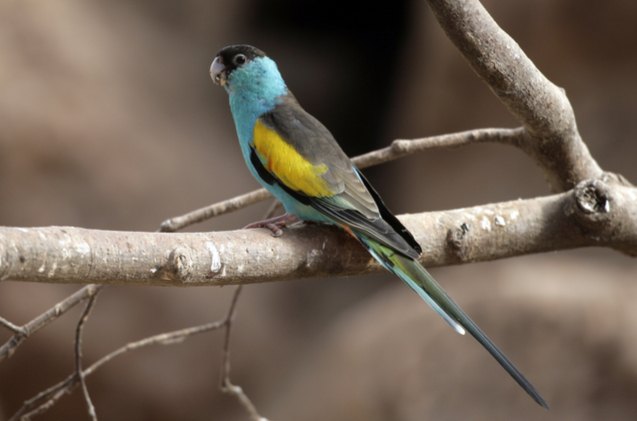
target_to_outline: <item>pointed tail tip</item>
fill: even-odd
[[[538,402],[546,411],[550,410],[550,408],[546,401],[545,401],[540,397],[539,401]]]
[[[550,409],[548,404],[537,391],[533,390],[534,391],[527,391],[536,403],[548,411]]]

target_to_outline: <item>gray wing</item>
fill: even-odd
[[[325,164],[328,169],[322,176],[334,194],[329,197],[309,197],[300,192],[291,190],[283,184],[279,182],[282,187],[302,202],[307,204],[341,224],[345,224],[355,231],[360,231],[403,254],[416,259],[422,250],[413,237],[385,206],[380,197],[343,151],[327,128],[302,108],[291,94],[284,97],[274,110],[260,117],[262,123],[274,130],[308,161],[316,165]],[[261,171],[269,171],[262,166]],[[272,178],[276,180],[274,175],[270,174]]]
[[[314,165],[327,164],[328,170],[322,177],[327,183],[332,193],[351,208],[359,212],[366,217],[372,219],[379,217],[379,209],[364,184],[359,178],[354,165],[337,143],[333,136],[326,127],[303,109],[291,94],[284,97],[274,110],[260,117],[261,122],[277,132],[284,139],[300,154]]]

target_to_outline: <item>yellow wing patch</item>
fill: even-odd
[[[269,171],[288,187],[311,197],[324,197],[333,195],[328,185],[321,175],[327,172],[328,168],[325,164],[314,165],[302,156],[274,130],[268,127],[258,119],[254,128],[254,146]]]

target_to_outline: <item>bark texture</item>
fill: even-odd
[[[315,225],[287,229],[282,237],[273,237],[267,230],[248,230],[202,233],[161,233],[106,231],[67,227],[17,228],[0,228],[0,279],[62,283],[140,284],[184,286],[238,284],[273,281],[314,276],[362,274],[380,269],[367,252],[352,239],[335,228]],[[400,218],[423,247],[422,264],[434,266],[490,260],[546,251],[592,246],[610,247],[637,257],[637,189],[600,180],[581,182],[575,189],[557,195],[492,204],[448,211],[404,215]]]

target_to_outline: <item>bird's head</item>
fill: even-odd
[[[230,93],[239,92],[255,94],[260,97],[276,95],[281,95],[285,90],[285,84],[274,61],[267,57],[264,52],[250,45],[231,45],[220,50],[215,57],[210,68],[210,74],[213,82],[223,87]]]

